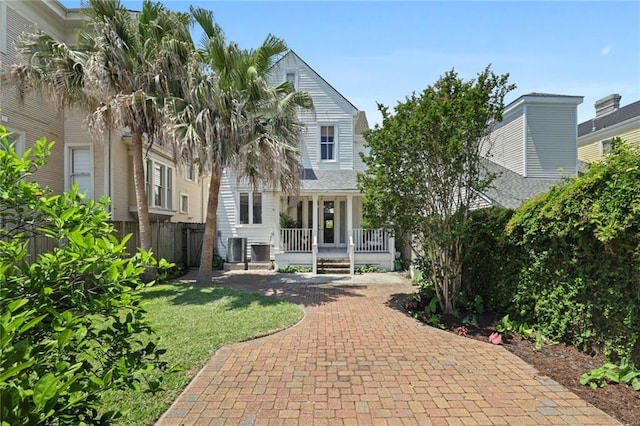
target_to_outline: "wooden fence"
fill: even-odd
[[[163,258],[170,262],[191,267],[199,266],[205,224],[192,223],[155,222],[151,224],[152,234],[152,249],[154,256],[158,259]],[[112,222],[115,229],[115,235],[120,241],[126,234],[132,234],[126,245],[128,253],[135,254],[140,244],[140,237],[137,222]],[[34,258],[39,254],[50,251],[57,246],[58,242],[46,237],[36,237],[31,240],[29,246],[29,257]]]

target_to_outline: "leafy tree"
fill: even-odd
[[[434,85],[427,87],[418,97],[415,93],[396,106],[394,115],[383,105],[378,106],[383,116],[383,124],[364,135],[371,152],[362,158],[369,169],[359,176],[359,185],[364,194],[363,204],[365,217],[371,226],[392,228],[404,243],[411,246],[419,264],[434,284],[442,313],[454,313],[457,295],[460,288],[462,268],[462,244],[461,235],[467,222],[468,212],[477,195],[491,183],[492,176],[483,172],[481,159],[493,124],[501,120],[504,107],[504,96],[516,86],[508,84],[508,75],[496,76],[488,67],[474,79],[465,82],[452,70],[446,73]]]
[[[153,261],[149,253],[141,251],[134,258],[126,253],[125,242],[116,240],[104,202],[85,201],[76,186],[69,192],[61,195],[52,195],[26,178],[43,165],[52,145],[43,139],[21,157],[7,140],[5,129],[0,127],[0,277],[0,415],[3,425],[49,425],[106,424],[119,415],[115,412],[98,414],[100,395],[108,389],[130,387],[139,388],[146,371],[163,366],[151,325],[145,320],[140,298],[135,291],[141,284],[139,276]],[[34,239],[54,241],[53,249],[34,258],[28,257],[28,246]],[[160,383],[151,383],[152,390]]]
[[[77,33],[77,44],[72,47],[40,31],[22,36],[17,45],[23,61],[11,66],[6,75],[13,81],[18,82],[21,92],[36,90],[47,95],[61,107],[77,107],[90,112],[87,118],[89,126],[98,141],[102,138],[105,125],[120,129],[129,128],[132,138],[134,181],[141,247],[148,251],[151,247],[151,233],[144,173],[143,150],[146,135],[147,143],[163,142],[163,116],[161,106],[163,97],[178,95],[181,88],[183,65],[194,50],[188,28],[190,21],[188,14],[170,12],[160,3],[144,0],[141,12],[133,13],[122,6],[119,0],[88,0],[87,7],[82,10],[85,15],[85,27]]]
[[[170,110],[173,122],[172,128],[176,136],[175,144],[178,156],[211,171],[206,223],[200,265],[197,280],[201,283],[209,283],[211,279],[211,267],[215,244],[218,198],[223,169],[232,170],[239,179],[247,179],[256,189],[260,184],[278,186],[284,193],[297,190],[300,175],[298,138],[304,126],[297,118],[296,107],[312,108],[312,100],[306,92],[297,92],[291,83],[286,82],[274,87],[267,83],[266,77],[272,65],[287,49],[285,42],[271,35],[255,50],[241,49],[236,43],[227,41],[221,28],[216,24],[210,11],[192,7],[190,12],[205,34],[195,62],[189,64],[184,98],[174,100]]]

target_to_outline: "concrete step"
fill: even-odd
[[[317,271],[318,274],[350,274],[350,269],[348,268],[321,268],[319,267]]]

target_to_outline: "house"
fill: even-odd
[[[627,143],[631,145],[640,146],[640,100],[620,108],[621,95],[612,94],[595,102],[595,117],[578,125],[578,158],[585,162],[597,161],[611,149],[611,138],[620,137]]]
[[[36,140],[43,136],[56,143],[46,165],[31,177],[57,194],[69,189],[76,182],[88,198],[95,199],[105,196],[112,200],[111,211],[113,221],[135,221],[137,213],[133,177],[132,156],[130,152],[131,140],[125,129],[109,129],[103,140],[96,142],[85,130],[83,124],[87,111],[60,110],[38,96],[31,94],[21,100],[14,87],[0,87],[0,124],[13,133],[12,138],[21,152],[33,146]],[[184,166],[177,164],[171,150],[154,144],[147,152],[146,163],[150,216],[152,221],[188,222],[203,223],[206,216],[207,187],[192,165]],[[21,33],[41,29],[56,39],[72,45],[75,41],[75,33],[81,26],[83,17],[78,9],[67,9],[56,0],[21,1],[0,0],[0,65],[4,67],[18,60],[14,47],[16,41]]]
[[[247,184],[238,181],[229,169],[225,171],[220,191],[218,218],[218,253],[228,257],[230,242],[237,238],[246,238],[248,245],[265,245],[271,248],[270,256],[274,261],[277,268],[293,265],[310,267],[315,273],[324,264],[333,262],[336,266],[341,263],[353,273],[355,268],[362,265],[372,265],[392,270],[395,252],[394,241],[383,229],[364,229],[362,218],[362,196],[356,186],[358,172],[365,170],[359,154],[365,150],[363,134],[368,128],[367,117],[318,74],[293,51],[289,51],[270,69],[269,84],[276,85],[287,80],[292,82],[297,90],[308,92],[314,101],[315,111],[300,111],[299,116],[305,127],[300,143],[304,171],[299,192],[295,197],[270,188],[259,188],[255,191]]]
[[[578,170],[577,147],[577,106],[581,103],[584,97],[541,93],[530,93],[521,96],[506,106],[503,115],[503,119],[493,130],[489,136],[484,148],[485,164],[487,171],[496,175],[491,188],[480,194],[476,208],[481,208],[496,205],[508,208],[516,208],[526,200],[546,191],[554,183],[563,178],[577,176]]]

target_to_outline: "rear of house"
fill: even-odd
[[[313,100],[316,111],[300,111],[299,116],[306,126],[300,141],[303,171],[300,192],[294,197],[270,188],[258,188],[254,191],[248,184],[238,181],[231,171],[225,171],[220,194],[218,233],[218,253],[228,258],[229,238],[247,238],[249,249],[253,243],[270,246],[270,258],[278,269],[291,265],[308,267],[315,272],[325,264],[334,262],[352,273],[357,266],[372,265],[385,269],[392,269],[395,251],[393,239],[383,230],[364,229],[362,222],[362,198],[357,186],[357,173],[364,170],[359,154],[364,148],[363,132],[369,128],[364,112],[360,111],[320,76],[293,51],[289,51],[270,69],[269,84],[276,85],[287,80],[292,82],[297,90],[309,92]]]

